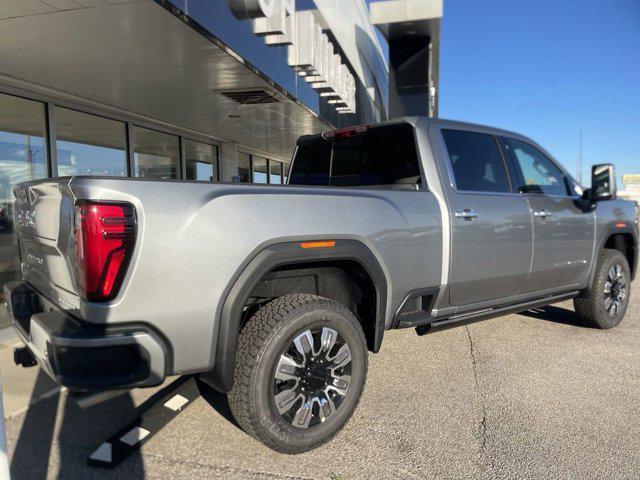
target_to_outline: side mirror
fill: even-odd
[[[601,164],[592,166],[592,174],[591,187],[588,192],[589,198],[592,201],[616,199],[616,189],[614,168],[612,164]]]

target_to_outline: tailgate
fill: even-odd
[[[50,300],[63,308],[78,308],[79,302],[76,278],[74,232],[74,196],[69,187],[70,178],[59,178],[23,183],[15,187],[15,196],[14,219],[19,246],[23,277]]]

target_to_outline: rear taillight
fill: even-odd
[[[123,203],[113,203],[81,201],[76,204],[75,211],[75,233],[79,288],[81,296],[91,301],[107,301],[113,299],[117,294],[130,259],[135,241],[135,227],[134,210],[131,205]]]

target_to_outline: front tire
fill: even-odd
[[[364,387],[367,369],[367,352],[366,341],[361,325],[350,311],[335,301],[309,294],[291,294],[276,299],[260,308],[245,324],[239,336],[233,387],[228,396],[231,409],[240,426],[249,434],[273,450],[285,453],[301,453],[315,448],[331,439],[348,421],[357,405]]]
[[[624,255],[617,250],[606,249],[601,251],[592,284],[589,288],[573,301],[576,313],[593,325],[599,328],[606,329],[612,328],[618,325],[624,317],[630,299],[630,283],[631,277],[629,265]]]

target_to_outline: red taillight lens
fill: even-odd
[[[76,204],[75,232],[79,287],[81,296],[92,301],[105,301],[113,299],[117,293],[119,288],[132,252],[135,239],[135,230],[134,211],[132,205],[119,203],[102,203],[81,201]]]

